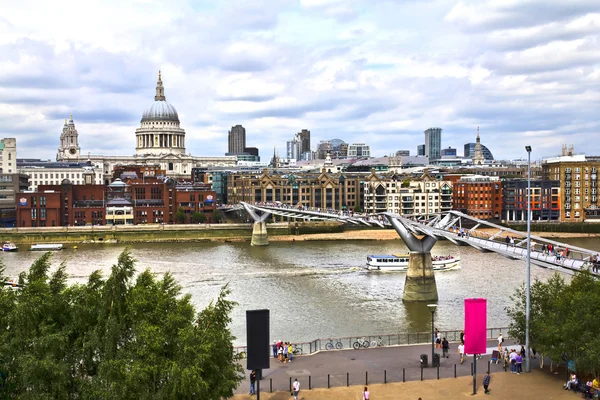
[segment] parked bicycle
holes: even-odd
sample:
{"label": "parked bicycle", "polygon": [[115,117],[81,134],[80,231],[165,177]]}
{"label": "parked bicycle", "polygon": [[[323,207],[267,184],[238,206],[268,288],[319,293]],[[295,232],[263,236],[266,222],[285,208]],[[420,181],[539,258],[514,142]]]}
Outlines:
{"label": "parked bicycle", "polygon": [[301,347],[299,347],[295,345],[293,345],[293,355],[298,355],[302,354],[302,351]]}
{"label": "parked bicycle", "polygon": [[376,340],[372,340],[370,343],[370,347],[381,347],[385,346],[381,337],[380,335],[379,338]]}
{"label": "parked bicycle", "polygon": [[370,344],[368,340],[365,340],[364,336],[363,338],[359,338],[353,343],[353,347],[354,349],[358,349],[362,347],[367,348],[371,345]]}
{"label": "parked bicycle", "polygon": [[343,345],[341,341],[337,340],[337,341],[335,344],[331,338],[330,340],[325,346],[326,350],[333,350],[334,348],[339,350],[343,348]]}

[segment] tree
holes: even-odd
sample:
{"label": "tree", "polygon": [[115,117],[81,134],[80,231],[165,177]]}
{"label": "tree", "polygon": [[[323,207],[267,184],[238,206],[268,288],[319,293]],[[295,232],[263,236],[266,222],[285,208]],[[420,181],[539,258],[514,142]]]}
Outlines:
{"label": "tree", "polygon": [[206,221],[206,217],[204,213],[198,212],[196,212],[192,214],[192,222],[195,223],[203,223]]}
{"label": "tree", "polygon": [[[545,283],[536,280],[531,287],[530,338],[530,346],[557,362],[570,360],[574,360],[578,374],[592,374],[596,376],[600,373],[600,348],[596,333],[600,330],[600,321],[595,314],[597,306],[600,302],[600,282],[589,271],[583,271],[575,274],[570,283],[566,284],[561,276],[556,274]],[[512,299],[514,303],[506,309],[512,320],[508,333],[524,343],[525,339],[525,290],[524,285]]]}
{"label": "tree", "polygon": [[185,215],[184,211],[182,207],[179,207],[178,211],[176,212],[175,217],[176,223],[181,224],[185,223]]}
{"label": "tree", "polygon": [[356,204],[354,208],[354,212],[358,212],[356,213],[362,212],[362,210],[359,204]]}
{"label": "tree", "polygon": [[[243,371],[232,351],[233,337],[228,327],[235,303],[228,300],[229,290],[225,285],[216,301],[197,314],[188,295],[182,295],[181,288],[169,272],[159,279],[147,269],[135,278],[135,259],[126,249],[119,257],[105,281],[98,270],[91,274],[86,285],[67,285],[64,264],[50,275],[50,253],[43,255],[18,279],[23,288],[18,290],[0,286],[0,305],[3,311],[0,315],[0,378],[5,379],[5,385],[0,385],[0,398],[49,398],[116,399],[145,398],[149,399],[188,398],[217,399],[230,397],[242,378]],[[0,265],[0,280],[4,271]]]}
{"label": "tree", "polygon": [[215,223],[220,223],[222,219],[222,214],[220,212],[216,211],[212,213],[212,218]]}

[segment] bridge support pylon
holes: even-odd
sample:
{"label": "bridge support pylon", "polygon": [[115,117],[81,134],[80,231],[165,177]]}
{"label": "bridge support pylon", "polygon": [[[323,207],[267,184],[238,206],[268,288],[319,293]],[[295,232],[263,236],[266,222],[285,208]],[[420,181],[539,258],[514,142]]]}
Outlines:
{"label": "bridge support pylon", "polygon": [[241,203],[247,212],[251,217],[254,221],[251,241],[251,246],[267,246],[269,243],[267,231],[266,219],[272,214],[268,212],[265,212],[261,215],[259,215],[251,208],[245,203]]}
{"label": "bridge support pylon", "polygon": [[266,222],[264,221],[258,221],[253,223],[253,228],[251,242],[251,246],[267,246],[269,243],[267,231]]}
{"label": "bridge support pylon", "polygon": [[431,236],[425,236],[420,239],[407,229],[404,224],[391,216],[386,215],[391,224],[410,250],[409,263],[408,269],[406,275],[403,296],[403,302],[429,302],[438,300],[437,287],[431,259],[431,250],[437,241],[437,239]]}

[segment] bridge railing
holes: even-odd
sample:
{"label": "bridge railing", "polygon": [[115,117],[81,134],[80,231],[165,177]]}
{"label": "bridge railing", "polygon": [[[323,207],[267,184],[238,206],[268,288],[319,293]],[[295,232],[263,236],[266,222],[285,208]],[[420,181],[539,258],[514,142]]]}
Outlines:
{"label": "bridge railing", "polygon": [[[372,344],[376,347],[427,344],[432,342],[432,332],[418,332],[408,333],[399,333],[376,335],[353,336],[334,338],[322,338],[307,342],[291,342],[294,349],[294,356],[301,355],[307,355],[322,351],[327,351],[358,348],[373,347]],[[440,331],[441,338],[445,337],[450,342],[459,342],[461,331],[459,330]],[[487,335],[488,339],[496,339],[501,332],[505,332],[505,336],[509,328],[487,328]],[[238,354],[241,358],[245,358],[247,353],[247,346],[234,346],[234,354]],[[273,356],[272,345],[269,354]]]}

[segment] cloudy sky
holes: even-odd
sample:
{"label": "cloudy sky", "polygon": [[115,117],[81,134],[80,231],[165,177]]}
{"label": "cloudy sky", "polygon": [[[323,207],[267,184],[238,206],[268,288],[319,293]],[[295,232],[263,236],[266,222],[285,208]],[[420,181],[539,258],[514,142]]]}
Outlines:
{"label": "cloudy sky", "polygon": [[464,143],[473,142],[479,125],[483,143],[500,159],[525,157],[524,145],[532,144],[535,158],[558,154],[562,143],[574,144],[576,152],[600,155],[600,0],[500,0],[482,1],[430,0],[239,0],[229,1],[141,0],[65,1],[20,0],[15,2],[2,1],[0,16],[0,137],[17,137],[18,157],[55,158],[64,118],[73,113],[83,154],[128,155],[135,153],[135,132],[142,114],[153,101],[158,69],[162,70],[167,100],[176,107],[187,136],[187,151],[195,155],[221,155],[227,151],[227,130],[239,123],[247,128],[247,145],[259,147],[264,158],[272,154],[274,145],[284,155],[286,141],[302,128],[311,129],[313,148],[324,139],[340,138],[348,142],[367,142],[377,157],[407,148],[414,154],[427,127],[443,127],[442,147],[456,147],[461,156]]}

